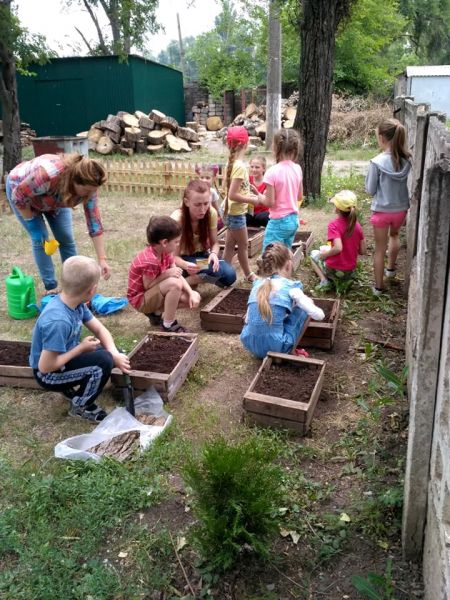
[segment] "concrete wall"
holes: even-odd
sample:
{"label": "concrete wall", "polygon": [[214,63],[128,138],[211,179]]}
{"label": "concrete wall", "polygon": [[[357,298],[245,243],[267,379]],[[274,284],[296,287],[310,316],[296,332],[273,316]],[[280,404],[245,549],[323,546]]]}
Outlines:
{"label": "concrete wall", "polygon": [[427,600],[442,600],[447,598],[450,582],[450,427],[449,419],[450,320],[450,134],[442,120],[442,116],[428,111],[428,106],[416,105],[409,99],[396,99],[399,116],[407,129],[409,142],[414,152],[412,169],[409,184],[412,195],[412,204],[407,231],[410,278],[408,304],[406,358],[409,369],[408,386],[410,405],[410,422],[405,480],[405,493],[402,538],[405,557],[420,561],[423,552],[423,571]]}
{"label": "concrete wall", "polygon": [[437,76],[421,76],[415,75],[407,78],[407,94],[415,98],[415,102],[425,102],[430,104],[433,110],[445,112],[450,116],[450,77],[445,75]]}

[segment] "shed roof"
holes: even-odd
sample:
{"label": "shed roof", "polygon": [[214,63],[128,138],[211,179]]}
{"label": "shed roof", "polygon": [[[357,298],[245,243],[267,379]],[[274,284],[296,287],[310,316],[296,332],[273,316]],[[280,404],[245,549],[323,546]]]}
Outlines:
{"label": "shed roof", "polygon": [[406,73],[407,77],[412,77],[416,76],[421,77],[446,76],[450,76],[450,65],[430,65],[428,66],[408,66],[406,69]]}

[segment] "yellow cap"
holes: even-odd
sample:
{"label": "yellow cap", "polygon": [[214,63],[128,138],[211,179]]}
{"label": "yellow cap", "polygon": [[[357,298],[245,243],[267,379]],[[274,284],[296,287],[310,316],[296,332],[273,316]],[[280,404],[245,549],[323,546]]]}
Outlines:
{"label": "yellow cap", "polygon": [[336,206],[336,208],[342,211],[349,211],[352,207],[356,207],[357,203],[357,197],[352,191],[348,190],[342,190],[329,200]]}

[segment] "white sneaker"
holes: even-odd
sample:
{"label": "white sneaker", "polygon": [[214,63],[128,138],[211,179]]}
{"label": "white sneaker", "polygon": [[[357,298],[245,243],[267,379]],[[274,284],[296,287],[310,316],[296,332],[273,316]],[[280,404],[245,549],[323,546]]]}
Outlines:
{"label": "white sneaker", "polygon": [[388,278],[395,278],[396,276],[396,269],[389,269],[385,268],[384,273],[385,277]]}
{"label": "white sneaker", "polygon": [[377,296],[378,297],[382,295],[384,291],[378,288],[374,287],[372,287],[372,291],[373,295]]}
{"label": "white sneaker", "polygon": [[317,250],[312,250],[310,253],[310,257],[314,262],[318,262],[320,254],[320,251],[316,249]]}

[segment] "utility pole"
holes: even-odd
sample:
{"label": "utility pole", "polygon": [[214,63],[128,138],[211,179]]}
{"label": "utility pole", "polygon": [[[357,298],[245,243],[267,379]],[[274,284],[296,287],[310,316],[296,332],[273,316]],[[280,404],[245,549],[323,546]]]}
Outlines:
{"label": "utility pole", "polygon": [[269,13],[269,38],[268,61],[267,93],[266,104],[266,148],[271,150],[274,132],[280,128],[281,124],[281,34],[280,11],[279,0],[270,0]]}
{"label": "utility pole", "polygon": [[183,74],[183,77],[186,77],[185,66],[184,48],[182,39],[180,22],[179,13],[176,14],[177,18],[178,34],[179,42],[180,58],[181,70]]}

